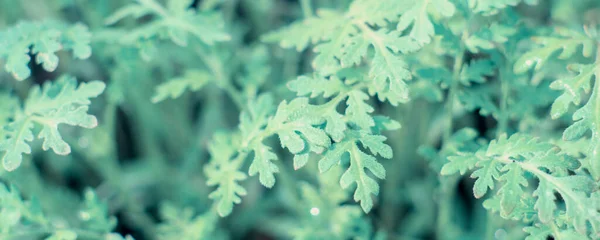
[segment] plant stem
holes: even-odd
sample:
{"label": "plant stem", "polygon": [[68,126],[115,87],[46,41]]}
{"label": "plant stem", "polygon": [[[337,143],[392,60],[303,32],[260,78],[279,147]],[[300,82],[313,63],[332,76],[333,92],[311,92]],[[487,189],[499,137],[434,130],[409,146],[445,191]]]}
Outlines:
{"label": "plant stem", "polygon": [[[448,234],[447,230],[452,223],[451,219],[455,190],[460,178],[457,176],[450,176],[448,177],[440,177],[440,198],[438,203],[439,211],[437,222],[437,233],[445,235],[438,236],[438,239],[453,239],[453,234]],[[446,101],[445,110],[447,122],[443,133],[442,146],[442,151],[451,137],[453,130],[453,111],[454,103],[460,80],[460,74],[464,60],[464,47],[461,47],[455,57],[454,61],[452,82],[449,87],[447,100]]]}
{"label": "plant stem", "polygon": [[303,14],[305,18],[309,18],[313,16],[313,11],[312,7],[311,0],[300,0],[300,4],[303,12]]}
{"label": "plant stem", "polygon": [[453,69],[453,76],[452,81],[449,87],[448,94],[445,107],[446,111],[446,119],[447,121],[445,130],[443,136],[444,145],[451,136],[453,132],[453,113],[454,103],[456,96],[456,92],[458,89],[458,84],[460,80],[460,74],[462,67],[464,63],[464,50],[461,49],[459,53],[455,57]]}
{"label": "plant stem", "polygon": [[504,64],[505,66],[499,71],[499,79],[501,86],[501,94],[499,114],[498,118],[498,123],[496,135],[498,138],[502,134],[507,132],[508,128],[508,115],[506,111],[508,110],[508,102],[510,90],[508,79],[509,80],[511,76],[511,71],[510,67],[512,62],[508,61]]}

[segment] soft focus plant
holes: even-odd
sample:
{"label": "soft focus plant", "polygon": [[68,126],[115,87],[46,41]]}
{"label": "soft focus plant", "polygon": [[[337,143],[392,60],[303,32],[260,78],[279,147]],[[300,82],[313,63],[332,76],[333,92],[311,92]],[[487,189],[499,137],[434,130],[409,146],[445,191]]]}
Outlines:
{"label": "soft focus plant", "polygon": [[0,0],[0,144],[0,239],[38,239],[61,240],[88,239],[403,239],[600,239],[600,67],[600,1],[594,0],[346,0]]}

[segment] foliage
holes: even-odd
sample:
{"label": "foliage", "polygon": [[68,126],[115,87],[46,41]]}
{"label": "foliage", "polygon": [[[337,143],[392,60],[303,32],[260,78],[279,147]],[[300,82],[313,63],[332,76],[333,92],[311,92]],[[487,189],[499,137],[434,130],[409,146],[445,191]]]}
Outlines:
{"label": "foliage", "polygon": [[137,239],[419,239],[600,239],[600,84],[600,2],[593,0],[561,1],[514,0],[238,0],[109,0],[105,1],[39,0],[0,1],[0,100],[0,239],[38,239],[61,240],[90,239],[130,240]]}

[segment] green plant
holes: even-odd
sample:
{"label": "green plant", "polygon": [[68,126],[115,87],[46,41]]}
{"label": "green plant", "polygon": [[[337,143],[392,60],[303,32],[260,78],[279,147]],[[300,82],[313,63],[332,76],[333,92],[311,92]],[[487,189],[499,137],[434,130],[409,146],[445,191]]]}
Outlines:
{"label": "green plant", "polygon": [[600,2],[593,0],[298,0],[117,0],[95,1],[57,0],[0,1],[0,66],[0,152],[3,166],[0,170],[0,239],[12,239],[327,239],[600,239],[600,107],[600,85]]}

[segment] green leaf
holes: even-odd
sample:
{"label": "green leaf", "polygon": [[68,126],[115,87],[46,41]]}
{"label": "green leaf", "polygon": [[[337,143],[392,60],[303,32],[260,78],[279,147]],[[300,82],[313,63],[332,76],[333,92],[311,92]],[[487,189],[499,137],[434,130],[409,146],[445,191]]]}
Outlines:
{"label": "green leaf", "polygon": [[490,142],[486,152],[486,156],[490,157],[494,156],[503,157],[516,157],[521,156],[526,157],[530,157],[532,153],[543,153],[547,152],[554,147],[551,143],[543,142],[538,140],[540,139],[524,134],[517,133],[512,135],[508,139],[506,134],[501,135],[497,139]]}
{"label": "green leaf", "polygon": [[441,170],[441,175],[451,175],[457,173],[464,175],[466,171],[474,168],[479,160],[479,158],[475,154],[469,153],[460,153],[459,151],[458,155],[448,157],[449,162],[444,165]]}
{"label": "green leaf", "polygon": [[[511,6],[515,6],[524,0],[469,0],[468,2],[469,6],[474,12],[481,13],[488,15],[496,14],[501,10],[507,7]],[[525,0],[526,3],[531,5],[536,4],[538,0]]]}
{"label": "green leaf", "polygon": [[362,152],[354,143],[350,149],[348,149],[350,156],[350,168],[344,173],[340,179],[340,184],[343,188],[347,188],[355,182],[357,186],[354,195],[354,200],[360,203],[364,212],[368,213],[371,209],[373,205],[371,194],[375,195],[379,195],[379,185],[374,179],[368,176],[365,170],[369,170],[376,178],[383,179],[385,178],[385,170],[381,164],[376,161],[375,157]]}
{"label": "green leaf", "polygon": [[487,193],[488,189],[493,190],[494,188],[494,181],[499,179],[500,175],[499,168],[498,170],[499,165],[497,162],[490,160],[486,161],[479,161],[475,166],[479,168],[472,173],[471,178],[476,178],[476,180],[473,187],[473,191],[476,198],[481,198]]}
{"label": "green leaf", "polygon": [[[487,76],[493,75],[494,71],[494,64],[492,61],[483,59],[485,60],[476,60],[472,61],[469,65],[464,66],[460,73],[460,80],[462,84],[466,86],[470,86],[472,82],[477,83],[481,83],[485,82]],[[450,75],[446,75],[447,78]]]}
{"label": "green leaf", "polygon": [[587,57],[591,56],[595,42],[584,34],[560,28],[557,31],[560,37],[537,37],[533,39],[537,44],[542,45],[542,47],[533,49],[530,51],[522,55],[514,64],[514,73],[522,73],[534,67],[535,65],[535,70],[540,70],[555,52],[560,51],[558,58],[561,59],[566,59],[574,55],[579,45],[583,45],[583,55]]}
{"label": "green leaf", "polygon": [[397,31],[403,31],[412,25],[412,27],[409,36],[421,44],[426,44],[430,42],[432,37],[435,33],[433,24],[429,16],[428,11],[439,16],[450,17],[455,14],[455,8],[454,4],[447,0],[427,0],[429,1],[411,0],[412,6],[405,12],[401,16],[397,26]]}
{"label": "green leaf", "polygon": [[545,180],[541,180],[539,183],[538,188],[533,192],[533,196],[538,198],[535,204],[535,208],[539,213],[539,217],[542,222],[546,223],[554,219],[554,213],[557,207],[555,202],[555,198],[554,191],[549,185],[549,183]]}
{"label": "green leaf", "polygon": [[205,71],[192,69],[185,72],[183,76],[176,78],[170,80],[157,86],[155,93],[151,100],[154,104],[162,101],[168,98],[174,99],[180,97],[188,89],[191,91],[199,91],[201,88],[212,80],[211,74]]}
{"label": "green leaf", "polygon": [[44,239],[48,240],[73,240],[77,239],[77,235],[76,232],[68,230],[59,230],[55,232],[52,235],[47,238]]}
{"label": "green leaf", "polygon": [[62,76],[55,82],[46,82],[41,88],[37,87],[32,88],[25,103],[24,109],[20,111],[9,125],[8,130],[9,137],[0,141],[0,151],[4,152],[2,159],[5,170],[12,171],[16,169],[20,164],[22,160],[22,154],[31,154],[31,149],[27,142],[33,141],[33,134],[32,129],[35,123],[43,128],[38,134],[38,138],[44,139],[42,147],[43,150],[52,149],[56,154],[65,155],[71,153],[71,148],[63,139],[58,130],[58,125],[63,124],[88,128],[93,128],[97,126],[97,119],[93,116],[88,114],[87,112],[91,103],[89,99],[96,97],[102,93],[105,88],[105,83],[98,81],[94,81],[77,85],[77,81],[73,78],[68,76]]}
{"label": "green leaf", "polygon": [[345,88],[344,84],[335,76],[332,76],[328,79],[323,78],[319,77],[313,77],[299,76],[296,80],[290,81],[287,85],[290,90],[296,92],[298,96],[305,96],[310,94],[309,98],[314,98],[321,95],[326,98],[336,95]]}
{"label": "green leaf", "polygon": [[241,203],[241,197],[247,195],[247,191],[239,183],[247,178],[246,174],[239,170],[240,164],[235,160],[231,160],[237,153],[241,141],[237,135],[229,134],[222,132],[218,132],[214,136],[209,146],[209,151],[212,157],[210,162],[205,166],[204,171],[207,177],[207,186],[218,186],[215,190],[209,194],[209,198],[216,201],[216,209],[218,214],[223,217],[228,215],[232,212],[234,205]]}
{"label": "green leaf", "polygon": [[369,149],[372,154],[373,152],[373,155],[379,155],[384,158],[389,159],[393,157],[393,153],[391,147],[383,142],[388,139],[384,136],[380,135],[374,135],[368,134],[363,132],[358,140],[359,140],[364,148]]}
{"label": "green leaf", "polygon": [[187,9],[191,5],[190,1],[184,0],[172,0],[168,2],[167,9],[154,0],[141,0],[134,4],[130,4],[121,8],[105,19],[105,24],[112,25],[127,17],[139,18],[148,15],[153,15],[156,17],[147,23],[129,31],[124,32],[122,36],[116,41],[123,44],[132,45],[143,39],[148,39],[155,36],[163,36],[162,32],[167,32],[168,37],[176,44],[182,46],[187,46],[188,42],[188,34],[193,36],[207,45],[212,45],[218,42],[222,42],[230,40],[231,36],[225,32],[224,22],[221,16],[214,12],[207,11],[197,12],[193,9]]}
{"label": "green leaf", "polygon": [[247,195],[247,191],[238,182],[246,179],[247,178],[246,174],[232,167],[232,165],[226,164],[220,165],[210,164],[204,169],[208,179],[207,184],[209,186],[219,186],[214,191],[209,194],[209,198],[217,201],[216,208],[219,215],[223,217],[228,215],[232,212],[234,204],[238,204],[241,203],[241,197]]}
{"label": "green leaf", "polygon": [[89,45],[91,41],[91,35],[85,25],[79,23],[71,26],[59,22],[49,21],[38,22],[22,21],[12,27],[0,32],[0,39],[4,39],[0,45],[0,59],[5,59],[6,63],[4,67],[14,78],[20,81],[26,79],[31,75],[31,71],[28,66],[30,59],[29,54],[34,55],[37,64],[41,64],[46,71],[53,72],[58,66],[59,59],[56,53],[61,50],[72,50],[75,57],[79,59],[85,59],[90,57],[91,53],[91,49]]}
{"label": "green leaf", "polygon": [[375,110],[372,107],[364,102],[369,99],[368,95],[360,91],[355,90],[348,93],[347,107],[345,114],[349,117],[350,122],[358,126],[362,129],[369,129],[375,125],[374,121],[370,114]]}
{"label": "green leaf", "polygon": [[272,152],[270,148],[262,144],[257,144],[253,150],[254,154],[254,158],[249,168],[248,172],[249,176],[259,175],[259,180],[262,185],[268,188],[274,187],[275,182],[275,178],[274,174],[279,172],[279,168],[271,161],[277,160],[277,155]]}
{"label": "green leaf", "polygon": [[344,25],[347,21],[341,14],[335,11],[327,9],[319,9],[316,14],[317,15],[292,23],[291,25],[265,35],[261,39],[265,42],[279,42],[279,45],[284,48],[294,48],[298,51],[304,50],[310,44],[315,44],[324,39],[329,39],[334,30],[340,26]]}
{"label": "green leaf", "polygon": [[210,211],[196,215],[194,209],[190,207],[179,207],[167,202],[161,205],[159,211],[161,222],[157,227],[156,232],[158,238],[166,240],[193,239],[223,239],[219,231],[217,224],[218,220],[217,215]]}
{"label": "green leaf", "polygon": [[[377,94],[382,101],[388,100],[394,106],[401,102],[407,102],[409,98],[408,93],[408,87],[405,81],[411,80],[411,74],[399,53],[407,53],[415,51],[422,47],[416,41],[408,36],[400,36],[402,31],[390,31],[382,28],[375,30],[366,24],[370,20],[358,18],[359,14],[351,10],[357,5],[353,5],[350,11],[344,15],[331,11],[317,11],[317,17],[312,17],[293,23],[288,27],[264,36],[262,41],[271,42],[279,42],[282,47],[295,47],[299,51],[304,49],[309,44],[315,44],[316,56],[312,64],[314,69],[324,76],[332,75],[342,69],[358,65],[365,59],[370,60],[369,78],[374,82],[369,85],[369,93],[373,95]],[[371,45],[375,50],[375,54],[371,60],[367,55],[368,49]],[[449,3],[444,0],[435,0],[441,3]],[[300,95],[307,94],[303,91]],[[353,16],[356,20],[352,21]]]}
{"label": "green leaf", "polygon": [[528,184],[527,179],[523,178],[524,171],[515,163],[505,165],[502,169],[503,173],[499,178],[499,181],[505,182],[504,183],[497,193],[500,197],[500,207],[502,216],[507,216],[511,214],[515,208],[517,208],[521,203],[524,193],[523,187],[526,187]]}
{"label": "green leaf", "polygon": [[[365,212],[369,212],[374,204],[371,195],[378,195],[379,191],[379,185],[375,179],[385,179],[385,170],[375,157],[366,153],[359,148],[357,143],[360,141],[363,146],[368,149],[374,154],[379,154],[385,158],[392,157],[391,148],[383,143],[385,137],[376,135],[370,135],[364,132],[350,132],[348,136],[342,141],[333,145],[324,155],[319,161],[318,166],[321,173],[327,172],[334,165],[340,163],[344,154],[348,153],[350,160],[350,166],[342,175],[340,179],[340,184],[344,189],[349,187],[355,182],[357,186],[354,192],[354,200],[360,203],[362,208]],[[366,170],[372,173],[374,178],[367,174]]]}
{"label": "green leaf", "polygon": [[93,190],[87,188],[84,193],[84,205],[83,209],[79,213],[79,218],[86,227],[86,229],[91,230],[96,232],[107,233],[111,232],[116,226],[117,220],[114,216],[110,216],[108,212],[108,208],[107,204],[101,201]]}
{"label": "green leaf", "polygon": [[594,76],[598,79],[596,75],[600,68],[600,65],[592,64],[582,65],[584,64],[572,64],[568,66],[569,70],[579,73],[575,77],[559,79],[553,82],[550,86],[552,89],[565,91],[553,102],[551,110],[551,117],[555,119],[565,114],[568,110],[571,103],[579,105],[584,98],[582,93],[584,92],[588,93],[591,88],[591,81]]}

